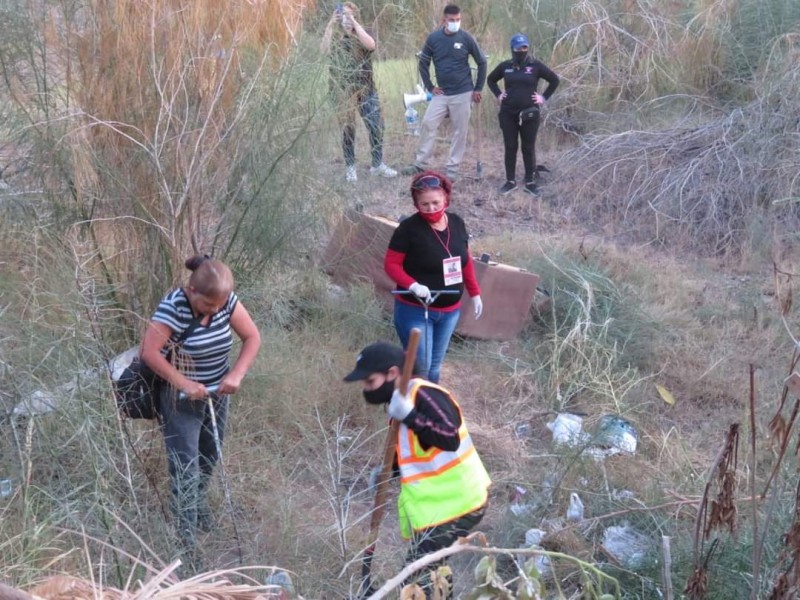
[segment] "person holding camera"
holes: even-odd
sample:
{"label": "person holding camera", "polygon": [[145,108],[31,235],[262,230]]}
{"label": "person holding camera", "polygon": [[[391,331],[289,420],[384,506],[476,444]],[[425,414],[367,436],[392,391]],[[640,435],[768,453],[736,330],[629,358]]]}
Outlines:
{"label": "person holding camera", "polygon": [[330,55],[331,95],[337,110],[337,117],[342,130],[342,145],[346,168],[346,180],[351,183],[358,180],[355,157],[356,114],[360,115],[369,133],[371,149],[371,175],[393,178],[398,173],[383,162],[383,144],[384,128],[379,99],[373,77],[372,55],[376,48],[375,36],[358,22],[358,7],[350,1],[337,5],[326,27],[320,46],[322,53]]}
{"label": "person holding camera", "polygon": [[[528,37],[519,32],[510,38],[511,59],[502,62],[487,76],[487,85],[498,100],[500,105],[498,116],[504,142],[504,157],[506,182],[500,189],[500,193],[505,195],[516,189],[516,159],[518,147],[521,146],[525,177],[524,191],[534,196],[540,195],[535,181],[537,174],[536,165],[535,144],[540,121],[540,108],[555,91],[559,83],[559,77],[541,62],[529,55],[530,47]],[[549,84],[541,95],[537,90],[541,78]],[[504,88],[502,92],[498,84],[502,78]]]}

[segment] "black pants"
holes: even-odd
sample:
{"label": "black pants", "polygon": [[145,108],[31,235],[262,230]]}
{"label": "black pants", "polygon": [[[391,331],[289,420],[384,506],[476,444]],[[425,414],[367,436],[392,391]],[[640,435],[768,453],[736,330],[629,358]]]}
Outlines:
{"label": "black pants", "polygon": [[[479,524],[485,514],[487,505],[454,520],[423,531],[414,533],[410,550],[407,555],[405,563],[410,564],[421,557],[450,546],[460,537],[466,536],[470,530]],[[425,567],[424,571],[415,574],[403,584],[405,585],[415,582],[425,591],[426,598],[430,598],[432,586],[432,575],[445,561],[439,561]]]}
{"label": "black pants", "polygon": [[[171,505],[177,524],[180,541],[185,545],[194,546],[198,520],[198,510],[207,510],[207,489],[214,467],[220,459],[208,400],[179,399],[168,386],[164,386],[161,398],[162,427],[168,461],[172,497]],[[228,406],[228,395],[213,401],[220,450],[224,435]]]}
{"label": "black pants", "polygon": [[525,183],[534,181],[536,170],[535,143],[540,121],[539,113],[532,118],[520,124],[519,111],[507,111],[501,109],[498,115],[500,126],[503,136],[505,150],[504,157],[506,180],[515,181],[517,149],[521,146],[522,157],[525,173]]}
{"label": "black pants", "polygon": [[384,124],[382,119],[379,99],[377,94],[373,92],[362,99],[357,97],[348,98],[347,102],[351,106],[345,106],[343,112],[339,115],[342,126],[342,147],[346,165],[351,166],[355,165],[355,146],[356,124],[354,106],[362,119],[369,133],[371,152],[371,167],[378,167],[383,161],[383,146]]}

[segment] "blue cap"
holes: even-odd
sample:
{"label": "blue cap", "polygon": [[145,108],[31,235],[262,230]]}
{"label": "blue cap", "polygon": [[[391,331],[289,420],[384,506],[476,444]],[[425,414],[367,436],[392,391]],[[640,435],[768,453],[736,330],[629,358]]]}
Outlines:
{"label": "blue cap", "polygon": [[512,51],[516,51],[525,46],[530,46],[527,36],[521,33],[519,33],[512,36],[510,40],[510,47]]}

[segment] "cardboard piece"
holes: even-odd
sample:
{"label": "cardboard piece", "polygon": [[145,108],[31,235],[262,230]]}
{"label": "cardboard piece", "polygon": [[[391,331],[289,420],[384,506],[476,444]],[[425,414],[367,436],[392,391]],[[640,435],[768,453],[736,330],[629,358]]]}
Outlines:
{"label": "cardboard piece", "polygon": [[[383,264],[388,242],[398,223],[387,218],[371,216],[348,209],[337,226],[321,259],[321,266],[337,285],[345,287],[355,282],[371,282],[384,308],[391,312],[394,301],[391,291],[397,287],[384,271]],[[539,276],[513,266],[473,259],[484,306],[483,316],[476,322],[471,299],[465,293],[462,298],[461,318],[456,330],[459,334],[480,339],[509,340],[517,336],[523,328],[529,316],[539,280]]]}
{"label": "cardboard piece", "polygon": [[539,276],[522,269],[508,265],[492,262],[485,263],[473,258],[477,277],[481,290],[481,297],[484,307],[483,314],[479,320],[475,321],[472,300],[467,293],[462,296],[461,316],[456,331],[465,336],[481,339],[508,340],[515,338],[523,329],[530,313],[539,280]]}
{"label": "cardboard piece", "polygon": [[326,248],[321,261],[321,266],[324,272],[331,276],[334,283],[344,287],[356,282],[372,283],[375,287],[376,295],[385,309],[391,313],[394,300],[391,292],[397,286],[386,273],[383,266],[385,253],[392,234],[399,223],[386,218],[372,216],[348,209],[339,222]]}

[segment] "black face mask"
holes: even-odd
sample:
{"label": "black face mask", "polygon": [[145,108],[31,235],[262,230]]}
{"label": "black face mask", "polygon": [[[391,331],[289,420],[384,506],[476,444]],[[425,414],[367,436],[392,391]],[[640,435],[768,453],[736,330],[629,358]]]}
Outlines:
{"label": "black face mask", "polygon": [[374,390],[369,391],[364,389],[362,392],[367,403],[374,405],[388,404],[391,400],[395,388],[395,384],[394,380],[389,380],[387,379],[381,386]]}
{"label": "black face mask", "polygon": [[528,51],[513,51],[512,54],[513,61],[515,65],[522,65],[526,60],[528,56]]}

